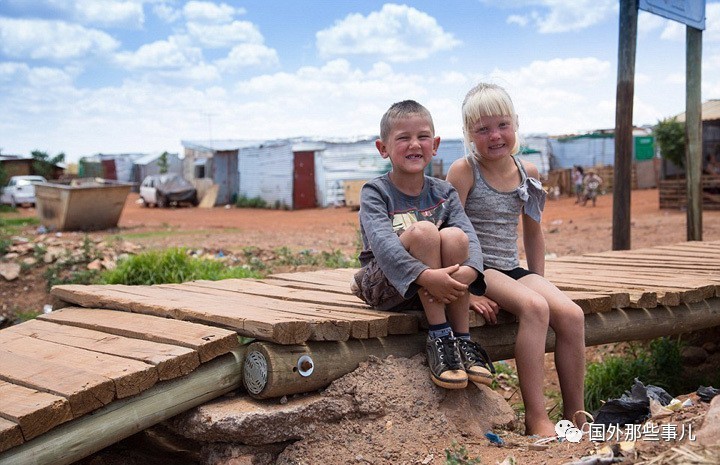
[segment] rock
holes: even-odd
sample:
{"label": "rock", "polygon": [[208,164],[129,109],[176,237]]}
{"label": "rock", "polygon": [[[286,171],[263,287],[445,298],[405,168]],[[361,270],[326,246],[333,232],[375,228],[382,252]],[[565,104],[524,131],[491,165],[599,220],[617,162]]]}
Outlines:
{"label": "rock", "polygon": [[717,345],[715,342],[709,341],[705,342],[702,346],[703,349],[710,354],[716,353],[717,349]]}
{"label": "rock", "polygon": [[682,359],[684,364],[693,367],[701,365],[707,358],[708,354],[703,348],[695,346],[687,346],[682,349],[681,354]]}
{"label": "rock", "polygon": [[716,396],[712,400],[709,408],[706,414],[700,429],[697,433],[696,438],[698,443],[705,446],[713,446],[720,445],[720,396]]}
{"label": "rock", "polygon": [[10,253],[6,253],[3,257],[3,259],[9,261],[14,260],[18,258],[20,254],[17,252],[8,252]]}
{"label": "rock", "polygon": [[86,265],[88,270],[93,270],[97,271],[102,269],[103,265],[102,266],[102,262],[100,259],[96,259]]}
{"label": "rock", "polygon": [[[488,387],[472,385],[463,390],[449,391],[435,386],[430,379],[423,354],[410,359],[389,357],[383,361],[375,359],[361,364],[359,368],[335,381],[321,393],[289,397],[285,405],[273,399],[259,401],[244,395],[213,401],[175,417],[165,423],[173,432],[203,443],[203,451],[214,451],[216,456],[238,455],[247,445],[286,444],[274,464],[316,463],[346,463],[361,455],[365,463],[387,463],[386,457],[392,457],[392,463],[415,463],[419,449],[426,451],[430,444],[449,444],[458,436],[483,438],[486,431],[514,424],[515,414],[503,398]],[[228,460],[211,462],[226,465],[245,462]]]}
{"label": "rock", "polygon": [[31,267],[37,264],[37,259],[36,259],[33,257],[27,257],[22,260],[22,263],[27,266]]}
{"label": "rock", "polygon": [[16,263],[0,263],[0,275],[7,281],[12,281],[18,278],[21,270],[21,266]]}

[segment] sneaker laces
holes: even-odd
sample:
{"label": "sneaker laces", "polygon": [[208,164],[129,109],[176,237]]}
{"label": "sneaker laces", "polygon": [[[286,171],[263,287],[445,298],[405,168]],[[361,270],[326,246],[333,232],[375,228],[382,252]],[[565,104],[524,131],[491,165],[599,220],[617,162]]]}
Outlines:
{"label": "sneaker laces", "polygon": [[495,374],[495,368],[490,358],[485,350],[477,343],[471,340],[463,339],[459,339],[459,349],[464,353],[467,360],[473,364],[479,363],[488,368],[491,373]]}
{"label": "sneaker laces", "polygon": [[457,367],[462,367],[462,363],[459,357],[459,353],[456,349],[456,343],[457,339],[453,337],[444,337],[435,339],[435,343],[441,362],[449,368],[447,369],[457,369]]}

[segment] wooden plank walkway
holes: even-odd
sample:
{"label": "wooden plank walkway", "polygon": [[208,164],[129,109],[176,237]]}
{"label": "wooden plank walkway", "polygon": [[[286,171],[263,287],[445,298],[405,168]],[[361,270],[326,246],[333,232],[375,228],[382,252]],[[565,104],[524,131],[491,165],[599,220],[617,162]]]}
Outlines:
{"label": "wooden plank walkway", "polygon": [[[277,274],[262,280],[199,281],[181,284],[146,286],[97,285],[88,286],[68,285],[54,287],[55,311],[33,320],[0,331],[0,464],[10,450],[97,410],[136,397],[193,374],[207,363],[238,349],[238,335],[285,345],[317,341],[348,341],[417,334],[423,326],[422,315],[379,312],[367,307],[348,291],[355,269],[339,269],[310,272]],[[670,246],[564,257],[547,261],[546,276],[569,294],[588,314],[689,304],[720,298],[720,241],[683,243]],[[473,316],[471,326],[483,326],[484,320]]]}

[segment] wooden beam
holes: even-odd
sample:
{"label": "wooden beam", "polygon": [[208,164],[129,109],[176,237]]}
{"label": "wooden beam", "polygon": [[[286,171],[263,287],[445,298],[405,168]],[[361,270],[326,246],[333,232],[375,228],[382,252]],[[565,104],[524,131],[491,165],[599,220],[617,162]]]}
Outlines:
{"label": "wooden beam", "polygon": [[702,240],[702,200],[701,185],[702,151],[701,82],[702,50],[702,31],[686,25],[686,118],[685,122],[686,146],[685,156],[687,191],[687,240]]}
{"label": "wooden beam", "polygon": [[633,120],[634,78],[637,35],[638,7],[638,0],[620,0],[619,21],[618,67],[616,96],[615,141],[614,176],[613,187],[613,207],[612,250],[625,250],[630,249],[630,230],[631,178],[633,138],[632,134]]}
{"label": "wooden beam", "polygon": [[88,415],[60,426],[34,439],[0,454],[0,465],[40,464],[66,465],[77,461],[110,445],[171,417],[236,389],[241,386],[242,349],[237,349],[204,365],[184,378],[161,383],[136,396],[115,402]]}

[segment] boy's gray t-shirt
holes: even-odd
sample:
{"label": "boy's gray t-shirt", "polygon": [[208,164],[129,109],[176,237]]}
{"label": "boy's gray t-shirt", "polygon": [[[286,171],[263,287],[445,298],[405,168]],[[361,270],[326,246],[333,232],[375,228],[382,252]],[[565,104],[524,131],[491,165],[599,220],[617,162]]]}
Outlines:
{"label": "boy's gray t-shirt", "polygon": [[467,265],[478,271],[478,279],[470,285],[470,290],[473,294],[482,295],[485,291],[482,256],[480,244],[473,228],[463,209],[456,191],[450,183],[436,178],[425,176],[423,191],[417,196],[409,196],[397,189],[390,180],[389,175],[385,174],[367,182],[361,190],[360,210],[359,214],[363,249],[359,256],[360,264],[365,266],[375,259],[388,280],[406,299],[412,297],[420,287],[414,282],[422,272],[429,267],[409,253],[401,243],[399,236],[410,225],[418,221],[431,221],[440,229],[447,227],[458,227],[467,234],[469,241],[469,258],[461,265]]}

